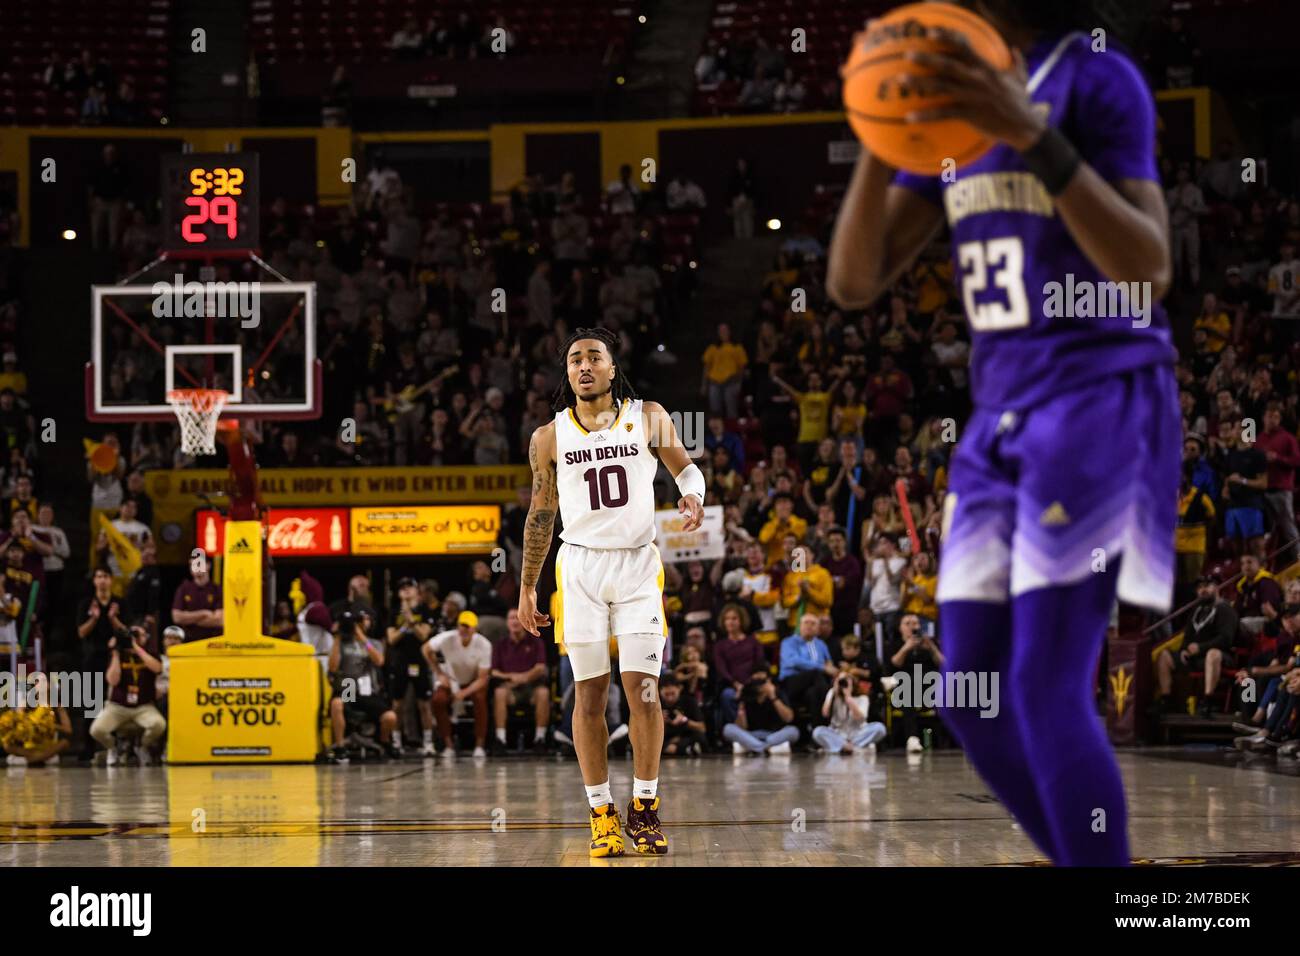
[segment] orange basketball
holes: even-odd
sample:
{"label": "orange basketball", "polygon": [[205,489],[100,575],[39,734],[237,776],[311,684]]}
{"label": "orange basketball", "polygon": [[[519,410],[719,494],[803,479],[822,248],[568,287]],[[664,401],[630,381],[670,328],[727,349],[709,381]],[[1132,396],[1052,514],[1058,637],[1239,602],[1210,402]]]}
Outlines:
{"label": "orange basketball", "polygon": [[935,28],[962,35],[973,50],[996,69],[1010,69],[1013,56],[997,31],[982,18],[963,8],[942,1],[903,5],[872,24],[869,30],[857,36],[848,60],[842,69],[844,104],[849,122],[858,138],[871,153],[894,167],[919,174],[938,175],[949,157],[959,166],[979,158],[993,142],[960,119],[908,124],[903,118],[911,112],[942,107],[948,99],[944,96],[920,96],[900,88],[898,80],[902,75],[929,75],[931,71],[905,59],[907,52],[942,52],[953,44],[929,32]]}

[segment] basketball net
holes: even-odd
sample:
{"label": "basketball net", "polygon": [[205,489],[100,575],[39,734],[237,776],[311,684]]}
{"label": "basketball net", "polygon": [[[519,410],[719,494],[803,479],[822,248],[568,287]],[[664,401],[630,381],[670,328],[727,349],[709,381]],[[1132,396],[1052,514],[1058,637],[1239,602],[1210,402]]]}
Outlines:
{"label": "basketball net", "polygon": [[218,420],[229,396],[228,392],[219,389],[191,388],[171,390],[167,395],[167,401],[172,407],[181,429],[181,448],[184,453],[190,455],[212,455],[216,452],[215,437]]}

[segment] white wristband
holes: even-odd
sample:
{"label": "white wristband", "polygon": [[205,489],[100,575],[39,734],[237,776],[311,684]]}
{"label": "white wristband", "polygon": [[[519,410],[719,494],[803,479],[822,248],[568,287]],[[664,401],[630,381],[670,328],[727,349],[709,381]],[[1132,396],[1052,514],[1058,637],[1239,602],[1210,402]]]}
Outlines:
{"label": "white wristband", "polygon": [[697,495],[702,505],[705,499],[706,483],[702,471],[693,463],[689,463],[676,477],[676,483],[682,495]]}

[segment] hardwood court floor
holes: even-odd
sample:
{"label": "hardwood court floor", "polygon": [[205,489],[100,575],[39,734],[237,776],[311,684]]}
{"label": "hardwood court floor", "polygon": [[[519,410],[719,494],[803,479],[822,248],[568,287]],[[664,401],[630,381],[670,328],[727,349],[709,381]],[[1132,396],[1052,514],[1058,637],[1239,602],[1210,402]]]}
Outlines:
{"label": "hardwood court floor", "polygon": [[[1040,862],[1042,857],[992,798],[960,752],[940,752],[911,757],[895,753],[869,756],[709,757],[666,761],[661,774],[662,812],[673,845],[667,858],[589,861],[585,809],[576,762],[553,757],[322,766],[0,769],[0,866],[541,865],[619,866],[934,865],[973,866]],[[1175,749],[1121,753],[1129,803],[1133,853],[1166,862],[1300,863],[1300,780],[1256,760],[1247,765],[1214,750]],[[625,805],[630,789],[631,762],[611,761],[615,798]]]}

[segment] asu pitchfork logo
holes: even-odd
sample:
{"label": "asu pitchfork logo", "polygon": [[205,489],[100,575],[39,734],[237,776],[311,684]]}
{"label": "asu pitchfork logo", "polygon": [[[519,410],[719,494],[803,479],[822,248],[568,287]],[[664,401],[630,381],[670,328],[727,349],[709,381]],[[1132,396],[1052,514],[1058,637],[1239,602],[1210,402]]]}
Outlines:
{"label": "asu pitchfork logo", "polygon": [[1125,709],[1128,695],[1133,682],[1132,675],[1128,673],[1124,667],[1119,667],[1115,673],[1109,676],[1109,681],[1114,699],[1117,718],[1122,717]]}

